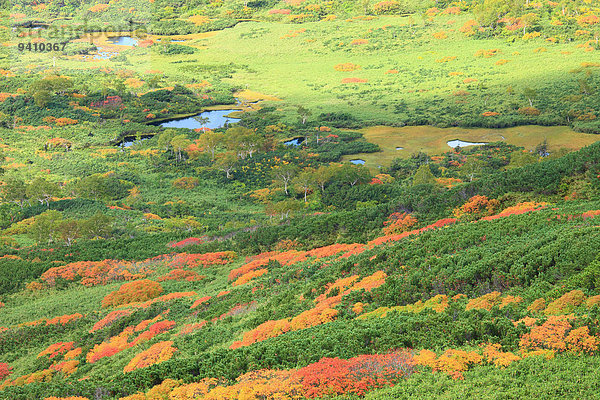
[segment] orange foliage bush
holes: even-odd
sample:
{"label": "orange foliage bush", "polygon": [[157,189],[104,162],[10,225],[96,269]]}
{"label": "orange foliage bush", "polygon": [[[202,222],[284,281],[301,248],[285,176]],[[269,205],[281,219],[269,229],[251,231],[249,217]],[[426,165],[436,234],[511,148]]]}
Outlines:
{"label": "orange foliage bush", "polygon": [[125,373],[133,371],[137,369],[143,368],[169,360],[177,350],[177,348],[173,347],[173,341],[163,341],[153,345],[148,349],[135,356],[124,368]]}
{"label": "orange foliage bush", "polygon": [[545,309],[546,307],[546,302],[543,298],[539,298],[534,301],[527,309],[532,312],[539,312]]}
{"label": "orange foliage bush", "polygon": [[384,223],[383,231],[384,235],[392,235],[401,233],[406,231],[413,226],[419,221],[411,215],[405,212],[401,213],[397,212],[390,215]]}
{"label": "orange foliage bush", "polygon": [[520,215],[532,211],[538,211],[545,207],[548,204],[544,202],[523,202],[511,207],[508,207],[498,214],[481,218],[486,221],[487,221],[505,217],[512,215]]}
{"label": "orange foliage bush", "polygon": [[145,302],[133,305],[133,307],[146,308],[150,307],[153,304],[161,302],[166,302],[182,298],[189,297],[193,297],[197,295],[197,293],[192,291],[190,292],[175,292],[171,293],[158,297],[152,299]]}
{"label": "orange foliage bush", "polygon": [[133,329],[126,329],[125,331],[118,335],[110,338],[109,341],[97,344],[87,353],[86,358],[87,363],[94,363],[103,358],[109,357],[122,351],[130,347],[130,345],[128,341],[130,336],[133,334]]}
{"label": "orange foliage bush", "polygon": [[496,367],[500,367],[504,368],[511,364],[512,362],[517,361],[522,358],[510,352],[501,352],[501,344],[488,344],[485,348],[483,352],[484,357],[486,358],[488,362],[493,363]]}
{"label": "orange foliage bush", "polygon": [[134,310],[129,309],[125,310],[116,310],[109,313],[104,318],[99,321],[91,328],[89,332],[92,333],[103,328],[111,325],[117,320],[121,318],[132,314]]}
{"label": "orange foliage bush", "polygon": [[585,304],[587,308],[591,308],[600,305],[600,295],[596,295],[596,296],[589,297],[586,301]]}
{"label": "orange foliage bush", "polygon": [[143,302],[154,298],[160,295],[163,291],[162,286],[157,282],[146,279],[137,281],[125,283],[117,290],[107,295],[102,301],[102,307],[115,306],[137,302]]}
{"label": "orange foliage bush", "polygon": [[467,20],[459,30],[461,32],[468,36],[474,35],[475,33],[475,28],[479,26],[476,20]]}
{"label": "orange foliage bush", "polygon": [[500,304],[501,301],[500,296],[501,296],[500,292],[496,291],[489,293],[480,297],[472,299],[468,302],[465,309],[467,310],[476,309],[485,309],[489,311],[494,306]]}
{"label": "orange foliage bush", "polygon": [[[281,335],[289,331],[299,330],[333,321],[337,316],[339,312],[333,308],[341,303],[343,296],[348,294],[353,291],[361,290],[370,291],[384,284],[387,276],[383,271],[378,271],[371,275],[366,277],[359,281],[357,275],[346,278],[341,278],[329,286],[327,291],[315,299],[315,307],[305,311],[294,317],[285,319],[268,321],[260,325],[254,329],[244,334],[242,341],[237,341],[232,344],[230,348],[234,349]],[[326,296],[337,288],[338,294],[331,297]]]}
{"label": "orange foliage bush", "polygon": [[417,355],[413,357],[416,364],[430,367],[434,371],[442,371],[448,373],[453,379],[463,379],[462,372],[466,371],[470,365],[480,364],[483,360],[482,356],[476,352],[452,349],[448,349],[443,354],[438,357],[433,351],[427,350],[423,350]]}
{"label": "orange foliage bush", "polygon": [[83,315],[79,313],[75,313],[75,314],[59,316],[51,319],[46,320],[46,325],[65,325],[71,322],[81,318],[83,317]]}
{"label": "orange foliage bush", "polygon": [[544,311],[545,315],[551,315],[568,314],[574,311],[575,308],[580,305],[586,300],[586,296],[582,291],[578,290],[574,290],[565,294],[559,298],[555,300],[548,305]]}
{"label": "orange foliage bush", "polygon": [[444,227],[444,226],[456,223],[458,219],[450,218],[441,219],[432,224],[416,230],[408,231],[399,234],[391,235],[387,235],[380,237],[368,242],[368,245],[371,247],[380,245],[389,242],[398,241],[409,236],[421,233],[428,230]]}
{"label": "orange foliage bush", "polygon": [[510,304],[517,303],[521,303],[523,299],[521,298],[523,297],[517,296],[508,295],[503,298],[499,306],[500,310]]}
{"label": "orange foliage bush", "polygon": [[21,386],[32,383],[37,382],[49,382],[52,378],[55,371],[51,368],[47,368],[39,371],[18,377],[12,380],[10,379],[5,380],[0,386],[0,390],[2,390],[6,387],[11,386]]}
{"label": "orange foliage bush", "polygon": [[260,370],[247,372],[236,379],[236,383],[228,385],[226,381],[208,377],[196,383],[181,385],[174,381],[167,380],[151,389],[147,393],[121,398],[121,400],[138,400],[161,399],[182,400],[201,399],[205,400],[250,399],[296,399],[329,396],[348,393],[361,396],[371,389],[392,386],[412,373],[415,365],[411,352],[402,350],[386,354],[362,355],[350,359],[324,358],[299,370]]}
{"label": "orange foliage bush", "polygon": [[282,253],[271,252],[267,253],[262,253],[255,257],[249,262],[236,269],[232,270],[228,275],[228,279],[232,280],[251,271],[267,265],[271,260],[279,262],[282,265],[290,265],[304,260],[308,252],[302,252],[294,250],[290,250]]}
{"label": "orange foliage bush", "polygon": [[54,121],[58,127],[59,126],[74,125],[78,123],[78,120],[69,118],[62,117],[64,118],[58,118]]}
{"label": "orange foliage bush", "polygon": [[501,52],[499,49],[480,49],[475,53],[475,57],[480,57],[489,58],[493,57],[497,55]]}
{"label": "orange foliage bush", "polygon": [[230,263],[236,257],[236,253],[232,251],[226,251],[222,252],[209,253],[197,254],[193,254],[181,253],[174,255],[172,259],[168,264],[169,267],[174,268],[181,268],[185,267],[190,268],[195,268],[200,266],[205,267],[213,265],[224,265]]}
{"label": "orange foliage bush", "polygon": [[315,248],[305,253],[308,257],[315,257],[319,259],[333,256],[343,252],[343,254],[338,258],[346,258],[353,254],[359,254],[363,250],[364,252],[365,248],[364,245],[356,243],[348,244],[341,244],[337,243],[332,245],[321,247]]}
{"label": "orange foliage bush", "polygon": [[72,263],[59,267],[54,267],[45,272],[41,275],[41,279],[50,286],[54,286],[56,278],[61,278],[70,281],[74,281],[80,279],[80,283],[85,286],[93,286],[106,284],[113,281],[127,281],[144,278],[153,271],[147,265],[147,260],[142,262],[136,263],[114,260],[105,260],[101,261],[81,261]]}
{"label": "orange foliage bush", "polygon": [[79,347],[65,353],[63,358],[66,360],[70,360],[75,358],[79,356],[82,352],[82,348],[80,347]]}
{"label": "orange foliage bush", "polygon": [[211,299],[211,296],[207,296],[205,297],[204,297],[195,301],[190,308],[191,309],[193,309],[206,302]]}
{"label": "orange foliage bush", "polygon": [[102,12],[109,8],[109,4],[97,4],[89,8],[89,10],[90,12],[95,13]]}
{"label": "orange foliage bush", "polygon": [[399,3],[395,0],[388,0],[386,1],[382,1],[377,3],[373,6],[373,10],[374,10],[376,14],[382,14],[392,12],[398,9],[399,5]]}
{"label": "orange foliage bush", "polygon": [[188,282],[196,281],[200,281],[206,277],[202,275],[199,275],[196,271],[179,269],[174,269],[167,274],[157,279],[160,282],[169,280],[184,281],[190,281]]}
{"label": "orange foliage bush", "polygon": [[185,324],[185,326],[184,324],[176,335],[177,336],[190,334],[191,333],[202,328],[202,327],[206,325],[207,321],[203,321],[199,323]]}
{"label": "orange foliage bush", "polygon": [[51,359],[55,357],[63,354],[73,349],[74,347],[74,342],[59,342],[50,345],[44,350],[38,354],[38,358],[46,356]]}
{"label": "orange foliage bush", "polygon": [[576,318],[572,315],[561,315],[557,316],[551,315],[542,325],[534,326],[529,333],[522,335],[519,344],[522,351],[533,350],[549,350],[561,352],[566,351],[577,353],[592,353],[598,350],[599,339],[595,336],[590,336],[588,327],[584,326],[574,329],[571,323]]}
{"label": "orange foliage bush", "polygon": [[130,396],[122,397],[118,400],[164,400],[168,399],[181,400],[185,398],[177,397],[169,397],[170,393],[180,385],[179,382],[172,379],[166,379],[160,384],[155,386],[148,390],[148,392],[144,394],[142,393],[137,393]]}
{"label": "orange foliage bush", "polygon": [[234,282],[233,282],[232,286],[237,286],[242,285],[249,282],[253,279],[261,276],[267,273],[268,271],[269,270],[262,268],[264,269],[255,270],[248,272],[245,274],[241,276]]}
{"label": "orange foliage bush", "polygon": [[338,64],[333,67],[337,71],[349,72],[354,71],[361,69],[361,66],[356,64],[350,63],[345,63],[341,64]]}
{"label": "orange foliage bush", "polygon": [[454,56],[446,56],[436,60],[437,63],[446,63],[454,60],[458,57]]}

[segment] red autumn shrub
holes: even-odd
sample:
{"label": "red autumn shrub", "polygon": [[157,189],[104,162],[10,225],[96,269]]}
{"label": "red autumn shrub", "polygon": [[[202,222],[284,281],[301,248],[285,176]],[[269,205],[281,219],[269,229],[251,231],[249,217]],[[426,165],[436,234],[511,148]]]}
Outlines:
{"label": "red autumn shrub", "polygon": [[10,364],[4,363],[0,363],[0,380],[2,380],[8,376],[12,373],[12,367],[8,365]]}
{"label": "red autumn shrub", "polygon": [[312,398],[350,393],[361,396],[369,389],[392,386],[406,375],[410,374],[415,366],[410,353],[404,351],[387,354],[373,355],[363,355],[346,360],[337,358],[324,358],[299,370],[298,374],[301,378],[306,397]]}
{"label": "red autumn shrub", "polygon": [[176,242],[172,242],[167,245],[168,247],[175,248],[180,248],[199,244],[204,243],[205,239],[203,238],[192,237]]}

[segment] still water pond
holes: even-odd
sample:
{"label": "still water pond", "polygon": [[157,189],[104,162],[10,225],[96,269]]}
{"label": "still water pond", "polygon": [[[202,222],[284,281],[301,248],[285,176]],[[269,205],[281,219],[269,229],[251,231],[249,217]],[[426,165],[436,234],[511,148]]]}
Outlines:
{"label": "still water pond", "polygon": [[131,46],[129,47],[137,46],[138,42],[138,39],[136,39],[130,36],[119,36],[115,37],[112,37],[106,40],[112,44],[124,46]]}
{"label": "still water pond", "polygon": [[[161,123],[160,126],[167,128],[181,128],[196,129],[203,128],[215,129],[227,126],[236,122],[240,119],[226,116],[233,112],[240,111],[238,110],[230,109],[228,110],[214,110],[206,111],[195,116],[173,120]],[[208,120],[203,123],[199,122],[196,118],[205,118]]]}

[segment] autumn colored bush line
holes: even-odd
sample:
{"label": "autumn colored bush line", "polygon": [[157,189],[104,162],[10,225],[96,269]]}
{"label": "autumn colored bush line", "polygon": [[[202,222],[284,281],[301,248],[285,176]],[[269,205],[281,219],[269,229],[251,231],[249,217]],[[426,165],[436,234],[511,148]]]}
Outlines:
{"label": "autumn colored bush line", "polygon": [[[151,319],[142,321],[135,326],[126,327],[121,333],[108,339],[108,340],[94,346],[86,355],[86,361],[89,363],[94,363],[103,358],[112,356],[126,349],[134,347],[174,328],[176,321],[165,320],[164,317],[168,312],[164,312]],[[132,337],[137,334],[135,338]]]}
{"label": "autumn colored bush line", "polygon": [[205,237],[198,238],[196,237],[192,237],[176,242],[170,242],[167,247],[176,248],[181,248],[193,245],[196,245],[204,243],[206,239]]}
{"label": "autumn colored bush line", "polygon": [[148,349],[135,356],[124,368],[124,372],[130,372],[136,369],[143,368],[169,360],[177,350],[177,348],[173,347],[173,341],[163,341],[153,345]]}
{"label": "autumn colored bush line", "polygon": [[[68,377],[76,371],[80,361],[75,359],[82,353],[81,347],[75,348],[74,342],[58,342],[48,346],[45,350],[41,351],[36,358],[46,358],[52,362],[49,367],[29,374],[23,375],[13,379],[7,379],[0,384],[0,391],[11,386],[21,386],[37,382],[47,382],[51,380],[54,374],[60,372],[63,376]],[[0,364],[0,372],[4,373],[3,379],[11,373],[11,368],[7,365]]]}
{"label": "autumn colored bush line", "polygon": [[[535,314],[542,314],[546,316],[570,314],[575,311],[577,307],[583,306],[588,310],[600,306],[600,295],[588,297],[580,290],[571,290],[548,304],[545,299],[541,298],[534,300],[527,308],[528,311]],[[357,317],[357,319],[366,320],[372,318],[385,318],[392,311],[410,313],[418,313],[426,309],[433,310],[440,313],[446,310],[451,302],[456,302],[467,297],[462,294],[458,294],[450,298],[446,295],[438,295],[423,302],[419,300],[415,303],[402,306],[386,307],[381,307]],[[519,296],[507,295],[503,296],[499,291],[494,291],[481,296],[467,300],[465,307],[465,311],[482,309],[489,311],[496,306],[500,310],[511,304],[519,304],[523,302],[523,298]]]}
{"label": "autumn colored bush line", "polygon": [[138,262],[131,262],[119,260],[87,261],[80,261],[49,269],[41,275],[41,281],[51,287],[56,285],[57,279],[62,279],[68,281],[78,281],[85,286],[91,286],[104,285],[116,281],[132,281],[145,278],[154,272],[157,266],[164,264],[169,268],[178,269],[187,268],[206,267],[214,265],[224,265],[231,262],[236,257],[236,253],[231,251],[196,254],[181,253],[164,254]]}
{"label": "autumn colored bush line", "polygon": [[237,378],[235,384],[229,385],[227,381],[214,378],[207,378],[195,383],[183,384],[179,381],[168,379],[148,391],[121,398],[120,400],[145,400],[159,397],[177,400],[199,399],[208,400],[241,399],[289,399],[316,398],[335,395],[352,394],[362,396],[369,390],[395,385],[414,371],[413,354],[409,351],[396,351],[388,354],[362,355],[348,359],[332,358],[324,358],[303,368],[288,370],[259,370],[246,373]]}
{"label": "autumn colored bush line", "polygon": [[557,352],[567,352],[575,354],[591,354],[597,352],[600,342],[600,337],[590,335],[589,326],[582,326],[575,328],[571,322],[577,319],[572,315],[550,316],[547,321],[539,325],[533,325],[530,332],[521,336],[519,344],[519,354],[501,351],[501,344],[483,344],[483,355],[475,351],[469,351],[449,349],[438,357],[432,350],[422,350],[414,359],[417,364],[431,367],[433,371],[442,371],[448,373],[453,379],[464,379],[463,373],[472,365],[480,364],[484,361],[503,368],[523,358],[535,356],[542,356],[546,358],[553,358]]}
{"label": "autumn colored bush line", "polygon": [[408,231],[398,234],[388,235],[377,238],[368,242],[368,245],[371,247],[380,245],[385,243],[397,241],[412,235],[417,235],[428,230],[439,228],[452,224],[456,223],[458,219],[452,218],[445,218],[439,220],[434,223],[419,229]]}
{"label": "autumn colored bush line", "polygon": [[236,257],[236,253],[232,251],[224,251],[222,252],[195,254],[180,253],[173,255],[171,260],[167,264],[168,267],[173,268],[195,268],[201,266],[205,268],[214,265],[225,265],[233,261]]}
{"label": "autumn colored bush line", "polygon": [[105,260],[101,261],[83,261],[71,263],[64,266],[51,268],[41,275],[41,280],[49,286],[54,286],[58,278],[70,281],[80,280],[80,283],[85,286],[90,286],[103,285],[113,281],[128,280],[134,280],[144,278],[154,270],[149,268],[146,262],[134,263],[124,261],[112,260]]}
{"label": "autumn colored bush line", "polygon": [[93,325],[89,332],[92,333],[99,330],[109,326],[119,319],[126,316],[130,315],[135,311],[132,309],[118,309],[120,310],[115,310],[109,313],[104,317]]}
{"label": "autumn colored bush line", "polygon": [[506,208],[499,214],[482,218],[482,220],[486,221],[493,220],[506,217],[513,215],[519,215],[534,211],[537,211],[542,209],[548,204],[543,202],[523,202],[511,207]]}
{"label": "autumn colored bush line", "polygon": [[73,314],[65,315],[54,317],[49,319],[43,318],[33,321],[21,323],[17,325],[18,327],[27,326],[36,326],[44,324],[45,325],[60,325],[64,326],[79,319],[83,318],[83,315],[79,313],[75,313]]}
{"label": "autumn colored bush line", "polygon": [[[426,349],[416,352],[400,350],[385,354],[363,355],[348,359],[332,358],[323,358],[316,362],[299,369],[283,370],[259,370],[246,373],[237,378],[235,384],[229,385],[227,381],[215,378],[207,378],[195,383],[183,384],[179,381],[166,380],[148,391],[121,398],[120,400],[147,400],[160,393],[165,398],[181,400],[194,399],[210,400],[248,398],[286,398],[290,399],[313,398],[351,394],[362,396],[370,390],[394,385],[412,374],[416,366],[428,367],[434,372],[439,371],[447,374],[454,379],[464,379],[464,373],[474,366],[486,364],[500,368],[504,368],[523,358],[535,356],[549,358],[554,357],[554,351],[522,349],[519,355],[511,352],[503,351],[500,344],[489,343],[480,345],[478,350],[448,349],[439,354]],[[578,344],[577,348],[588,345],[589,339],[579,340],[577,331],[565,340]]]}
{"label": "autumn colored bush line", "polygon": [[[315,299],[315,307],[300,313],[297,317],[266,321],[251,331],[244,333],[242,341],[235,341],[229,348],[234,349],[281,335],[287,332],[299,330],[326,323],[335,320],[339,312],[334,308],[341,303],[342,297],[354,291],[363,290],[370,291],[384,284],[387,276],[384,272],[378,271],[371,275],[359,280],[359,276],[355,275],[347,278],[342,278],[330,285],[325,293]],[[334,296],[327,297],[335,289],[338,294]]]}
{"label": "autumn colored bush line", "polygon": [[[333,244],[328,246],[320,247],[307,251],[291,250],[279,253],[276,252],[262,253],[254,257],[248,262],[240,267],[233,270],[229,273],[228,279],[233,280],[267,265],[272,261],[276,261],[282,265],[290,265],[307,260],[310,257],[316,257],[317,260],[324,258],[331,257],[343,253],[339,258],[345,258],[359,254],[366,250],[366,246],[358,243],[350,244]],[[247,278],[246,282],[251,280]]]}

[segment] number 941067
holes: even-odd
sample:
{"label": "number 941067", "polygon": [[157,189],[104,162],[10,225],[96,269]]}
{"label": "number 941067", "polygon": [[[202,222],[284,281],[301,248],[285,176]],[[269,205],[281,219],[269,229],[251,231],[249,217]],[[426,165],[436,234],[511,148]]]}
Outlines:
{"label": "number 941067", "polygon": [[67,43],[63,43],[19,43],[17,47],[19,51],[40,52],[63,51]]}

